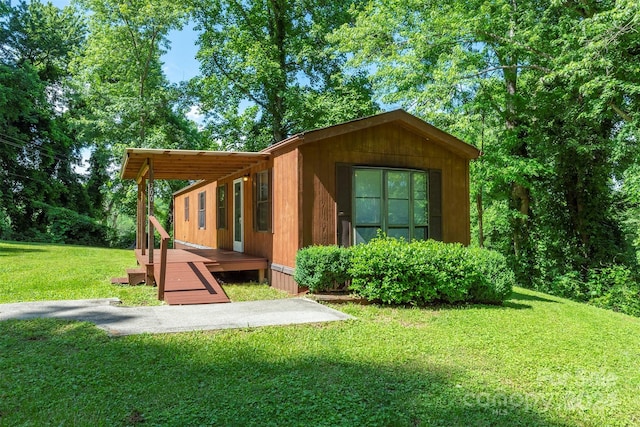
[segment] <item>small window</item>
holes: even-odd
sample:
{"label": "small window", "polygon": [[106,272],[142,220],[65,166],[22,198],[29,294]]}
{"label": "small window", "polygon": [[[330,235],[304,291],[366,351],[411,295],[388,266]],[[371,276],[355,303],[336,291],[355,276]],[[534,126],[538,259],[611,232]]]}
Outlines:
{"label": "small window", "polygon": [[198,194],[198,225],[199,229],[206,229],[206,192],[203,191]]}
{"label": "small window", "polygon": [[226,184],[222,184],[217,187],[217,196],[216,200],[217,208],[217,229],[226,229],[226,222],[227,218],[226,211]]}
{"label": "small window", "polygon": [[189,221],[189,198],[187,195],[184,200],[184,218],[185,222]]}
{"label": "small window", "polygon": [[270,185],[270,175],[268,170],[256,173],[254,181],[254,204],[255,208],[254,221],[254,226],[255,230],[265,232],[270,231],[271,227],[271,208]]}

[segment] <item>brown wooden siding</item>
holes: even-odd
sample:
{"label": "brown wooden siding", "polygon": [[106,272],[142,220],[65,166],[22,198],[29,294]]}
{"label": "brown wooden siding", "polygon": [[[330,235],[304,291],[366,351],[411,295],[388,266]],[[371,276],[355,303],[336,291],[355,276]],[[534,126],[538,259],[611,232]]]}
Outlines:
{"label": "brown wooden siding", "polygon": [[220,185],[227,184],[227,194],[226,207],[227,215],[226,228],[217,230],[217,242],[218,248],[224,249],[233,250],[233,181],[248,175],[249,179],[243,182],[243,196],[244,208],[243,212],[244,224],[244,253],[264,257],[271,261],[272,257],[273,233],[269,232],[259,232],[254,230],[254,206],[253,196],[254,176],[257,172],[268,170],[272,167],[272,161],[265,161],[249,169],[244,170],[219,181]]}
{"label": "brown wooden siding", "polygon": [[[216,248],[216,221],[215,208],[216,186],[215,182],[208,182],[195,186],[187,192],[175,196],[174,205],[174,239],[180,241],[194,244],[211,248]],[[198,226],[198,194],[204,190],[206,193],[206,211],[205,228],[201,230]],[[189,196],[189,220],[185,221],[184,199]]]}
{"label": "brown wooden siding", "polygon": [[273,253],[272,262],[289,267],[294,267],[296,254],[301,244],[300,226],[303,222],[300,217],[299,201],[300,194],[299,173],[302,166],[299,162],[299,154],[297,149],[289,149],[274,156],[273,163],[273,216],[274,220],[273,229]]}
{"label": "brown wooden siding", "polygon": [[300,146],[299,148],[304,164],[302,192],[303,228],[303,246],[314,244],[336,244],[337,240],[335,201],[335,189],[336,163],[342,163],[365,166],[395,167],[426,170],[431,169],[438,169],[442,171],[442,223],[443,241],[469,244],[469,198],[468,161],[414,133],[396,124],[384,124],[355,132]]}
{"label": "brown wooden siding", "polygon": [[[227,225],[225,229],[216,230],[216,183],[202,184],[175,196],[175,239],[210,247],[233,250],[232,187],[234,180],[249,174],[250,178],[244,185],[245,253],[263,257],[278,265],[293,268],[298,248],[314,244],[337,244],[336,217],[336,163],[353,165],[406,168],[424,170],[434,169],[442,171],[442,240],[469,244],[469,161],[395,123],[388,123],[305,144],[288,146],[274,150],[271,159],[221,180],[219,184],[227,184]],[[253,177],[255,173],[272,168],[272,203],[273,220],[271,232],[258,232],[253,230]],[[197,194],[207,190],[207,230],[197,230]],[[272,272],[272,281],[279,283],[277,287],[293,292],[297,292],[290,283],[290,276],[279,271]],[[190,221],[184,222],[184,199],[190,196]]]}

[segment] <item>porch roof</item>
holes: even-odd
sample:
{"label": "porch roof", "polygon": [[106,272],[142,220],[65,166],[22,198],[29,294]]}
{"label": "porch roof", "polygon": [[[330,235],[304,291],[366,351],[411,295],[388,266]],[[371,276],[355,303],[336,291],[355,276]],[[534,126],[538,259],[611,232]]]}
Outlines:
{"label": "porch roof", "polygon": [[126,148],[121,174],[122,179],[132,179],[137,180],[146,175],[151,163],[153,167],[153,179],[202,180],[217,180],[236,172],[250,167],[269,158],[270,154],[266,153],[244,152],[231,152],[187,150],[155,149],[139,148]]}

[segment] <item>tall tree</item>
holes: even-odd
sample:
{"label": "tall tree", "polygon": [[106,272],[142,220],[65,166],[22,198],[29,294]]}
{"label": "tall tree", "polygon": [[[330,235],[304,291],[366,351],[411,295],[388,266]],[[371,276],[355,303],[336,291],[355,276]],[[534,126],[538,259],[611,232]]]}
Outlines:
{"label": "tall tree", "polygon": [[[376,0],[357,11],[355,24],[343,27],[333,36],[352,56],[352,64],[372,71],[373,85],[386,102],[398,103],[466,140],[483,147],[484,158],[474,166],[475,190],[486,196],[479,211],[494,220],[484,229],[487,243],[510,255],[524,283],[545,283],[567,272],[576,272],[584,278],[588,268],[609,263],[622,245],[618,224],[612,218],[612,178],[615,172],[612,134],[620,135],[620,127],[637,97],[638,70],[629,65],[617,73],[612,66],[617,58],[633,65],[630,55],[637,49],[637,8],[628,2],[544,2],[535,0],[467,1],[443,2],[410,0],[389,1]],[[605,47],[609,40],[617,41],[611,53]]]}
{"label": "tall tree", "polygon": [[68,108],[71,95],[69,84],[69,62],[83,44],[85,32],[83,20],[70,8],[59,9],[49,4],[31,0],[30,4],[23,1],[11,9],[2,4],[3,18],[0,23],[0,113],[0,156],[2,188],[2,203],[11,231],[4,230],[15,237],[38,238],[47,231],[46,214],[49,206],[60,206],[82,212],[88,211],[88,201],[78,175],[72,169],[77,161],[80,147],[75,140],[68,119]]}
{"label": "tall tree", "polygon": [[154,126],[163,124],[162,119],[154,114],[161,110],[160,117],[170,105],[168,83],[162,71],[161,55],[165,52],[169,44],[168,35],[171,30],[181,28],[185,21],[187,11],[184,6],[170,1],[120,0],[83,0],[79,3],[85,7],[90,16],[90,32],[86,53],[78,63],[77,71],[91,97],[93,120],[98,125],[101,136],[114,143],[142,146],[154,146],[161,137],[149,129]]}
{"label": "tall tree", "polygon": [[361,74],[345,74],[340,71],[346,57],[332,50],[325,36],[349,19],[348,9],[353,2],[335,2],[327,0],[244,0],[195,0],[194,13],[200,35],[198,41],[202,76],[193,82],[203,110],[209,114],[211,134],[226,148],[258,149],[285,138],[293,133],[373,113],[378,109],[372,102],[370,88]]}
{"label": "tall tree", "polygon": [[[184,112],[177,107],[181,94],[179,88],[170,84],[163,74],[161,56],[169,47],[169,31],[182,28],[189,11],[184,5],[167,0],[156,1],[140,0],[81,0],[81,4],[89,14],[90,30],[85,54],[76,64],[76,74],[81,90],[85,93],[86,101],[83,114],[78,121],[81,138],[96,145],[92,157],[91,172],[93,191],[101,190],[103,196],[95,198],[104,202],[114,225],[121,213],[135,215],[135,192],[131,190],[131,183],[121,182],[115,175],[105,181],[105,177],[113,162],[119,162],[125,147],[195,148],[199,145],[199,137],[196,126],[184,118]],[[158,197],[162,197],[164,187],[160,184]]]}

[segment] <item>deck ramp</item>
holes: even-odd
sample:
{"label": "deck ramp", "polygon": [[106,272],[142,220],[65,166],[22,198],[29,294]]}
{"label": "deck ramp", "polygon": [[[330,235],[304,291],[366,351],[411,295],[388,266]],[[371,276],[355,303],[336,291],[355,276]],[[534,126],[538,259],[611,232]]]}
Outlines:
{"label": "deck ramp", "polygon": [[[164,300],[171,305],[199,304],[220,303],[231,302],[224,291],[202,261],[188,261],[184,262],[168,262],[166,268],[166,282],[164,296]],[[154,266],[154,272],[157,278],[160,274],[160,267],[159,263]]]}

